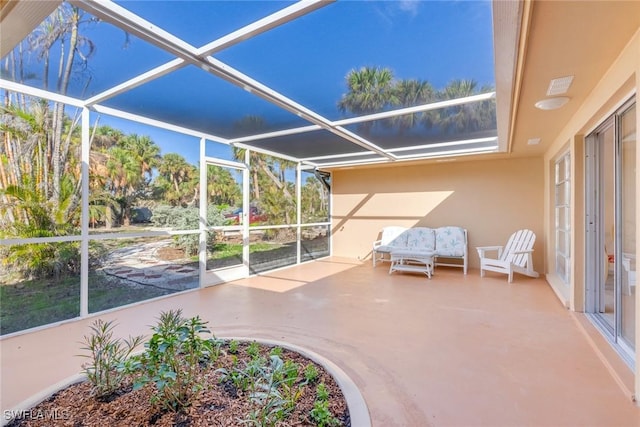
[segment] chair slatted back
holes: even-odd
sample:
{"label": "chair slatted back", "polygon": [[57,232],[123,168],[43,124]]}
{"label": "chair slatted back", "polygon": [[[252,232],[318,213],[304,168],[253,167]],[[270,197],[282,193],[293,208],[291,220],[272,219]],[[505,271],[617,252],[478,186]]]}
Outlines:
{"label": "chair slatted back", "polygon": [[532,231],[527,229],[522,230],[519,230],[512,234],[503,250],[500,259],[521,267],[525,267],[528,259],[528,254],[517,254],[513,252],[532,250],[536,237]]}

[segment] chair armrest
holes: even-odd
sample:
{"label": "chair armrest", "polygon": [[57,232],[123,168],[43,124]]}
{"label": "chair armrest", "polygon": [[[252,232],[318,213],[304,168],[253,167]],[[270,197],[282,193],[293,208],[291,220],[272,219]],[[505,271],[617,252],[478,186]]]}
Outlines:
{"label": "chair armrest", "polygon": [[494,250],[500,250],[504,247],[502,246],[485,246],[481,247],[476,247],[477,250],[487,251]]}
{"label": "chair armrest", "polygon": [[534,250],[535,249],[532,249],[528,250],[514,251],[511,253],[516,254],[529,254],[533,252]]}
{"label": "chair armrest", "polygon": [[373,242],[373,247],[374,249],[382,245],[382,240],[377,240]]}
{"label": "chair armrest", "polygon": [[504,246],[485,246],[481,247],[476,247],[478,253],[480,257],[480,258],[484,258],[484,256],[485,252],[492,251],[496,251],[498,252],[498,256],[500,256]]}

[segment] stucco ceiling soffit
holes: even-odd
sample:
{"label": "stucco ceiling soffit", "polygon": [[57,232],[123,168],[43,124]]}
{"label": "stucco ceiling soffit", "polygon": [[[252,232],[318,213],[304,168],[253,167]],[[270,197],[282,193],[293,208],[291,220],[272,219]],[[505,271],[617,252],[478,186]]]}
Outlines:
{"label": "stucco ceiling soffit", "polygon": [[2,31],[0,31],[0,59],[8,53],[48,16],[58,7],[61,2],[57,0],[45,1],[2,1],[0,4],[0,23],[2,27]]}
{"label": "stucco ceiling soffit", "polygon": [[[562,132],[572,117],[580,110],[590,94],[596,88],[640,26],[640,2],[617,1],[599,2],[539,1],[532,3],[528,23],[528,30],[521,33],[527,38],[520,42],[519,54],[521,58],[520,71],[517,77],[519,86],[514,96],[516,103],[512,111],[512,124],[510,140],[512,153],[520,155],[543,155]],[[566,105],[554,110],[539,110],[534,105],[540,101],[557,95],[549,95],[548,91],[551,80],[575,76],[565,96],[570,99]],[[540,138],[540,145],[527,145],[527,140]],[[605,103],[605,98],[598,101]],[[609,92],[606,97],[614,95]]]}

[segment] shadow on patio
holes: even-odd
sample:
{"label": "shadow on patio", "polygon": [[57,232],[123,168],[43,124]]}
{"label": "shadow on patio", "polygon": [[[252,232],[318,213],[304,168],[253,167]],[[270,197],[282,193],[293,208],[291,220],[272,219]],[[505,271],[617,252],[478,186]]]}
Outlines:
{"label": "shadow on patio", "polygon": [[[593,343],[598,337],[583,316],[564,309],[544,280],[518,276],[510,286],[503,275],[492,275],[480,280],[477,269],[464,276],[459,269],[438,268],[431,281],[420,275],[387,273],[387,267],[346,259],[330,258],[210,288],[171,296],[102,315],[103,319],[116,319],[121,335],[145,333],[160,311],[180,307],[187,316],[202,315],[219,337],[246,336],[282,340],[311,349],[335,362],[351,376],[365,397],[375,426],[483,425],[490,426],[534,425],[539,426],[640,426],[640,410],[631,402],[632,373],[625,367],[613,369]],[[31,395],[80,371],[79,343],[93,317],[2,340],[2,409],[12,408]]]}

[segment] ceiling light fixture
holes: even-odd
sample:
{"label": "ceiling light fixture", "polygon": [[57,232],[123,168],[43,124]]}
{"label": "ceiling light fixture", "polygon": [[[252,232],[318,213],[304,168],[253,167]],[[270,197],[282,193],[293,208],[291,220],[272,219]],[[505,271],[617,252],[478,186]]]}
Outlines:
{"label": "ceiling light fixture", "polygon": [[542,138],[532,138],[527,141],[528,146],[529,145],[536,145],[540,143],[541,139]]}
{"label": "ceiling light fixture", "polygon": [[565,105],[570,99],[569,97],[554,97],[552,98],[547,98],[539,101],[535,103],[535,107],[542,110],[554,110],[559,108]]}

